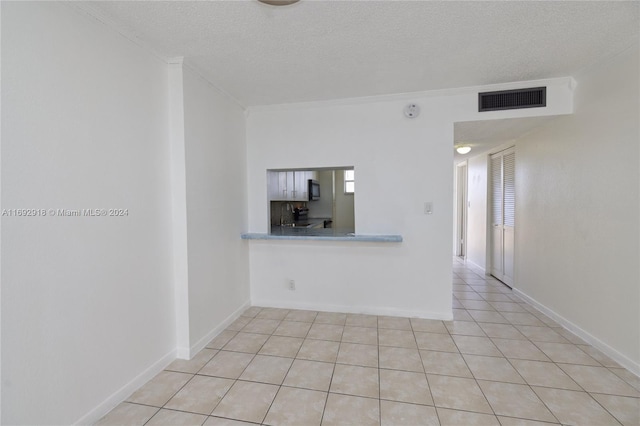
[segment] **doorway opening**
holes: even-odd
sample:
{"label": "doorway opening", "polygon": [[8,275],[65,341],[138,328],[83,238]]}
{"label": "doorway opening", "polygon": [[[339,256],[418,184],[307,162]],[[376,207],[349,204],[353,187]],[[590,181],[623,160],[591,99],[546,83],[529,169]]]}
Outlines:
{"label": "doorway opening", "polygon": [[[515,285],[515,229],[515,148],[510,156],[509,150],[522,136],[530,133],[554,120],[557,116],[545,116],[480,120],[456,122],[454,128],[452,175],[454,192],[452,203],[453,211],[451,237],[453,241],[452,254],[456,260],[483,277],[491,275],[511,287]],[[459,154],[454,148],[459,145],[471,146],[471,153]],[[496,180],[492,183],[492,169],[495,173]],[[492,199],[492,188],[497,192]]]}

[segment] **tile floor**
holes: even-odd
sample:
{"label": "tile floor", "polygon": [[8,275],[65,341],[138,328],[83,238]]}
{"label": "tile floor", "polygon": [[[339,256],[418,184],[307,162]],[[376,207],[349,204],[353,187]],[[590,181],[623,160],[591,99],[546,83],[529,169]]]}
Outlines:
{"label": "tile floor", "polygon": [[505,286],[493,279],[478,275],[454,258],[453,300],[455,320],[448,322],[431,320],[252,307],[189,361],[177,360],[104,417],[98,425],[238,425],[255,424],[278,425],[527,425],[550,424],[593,425],[640,425],[640,379],[518,298]]}

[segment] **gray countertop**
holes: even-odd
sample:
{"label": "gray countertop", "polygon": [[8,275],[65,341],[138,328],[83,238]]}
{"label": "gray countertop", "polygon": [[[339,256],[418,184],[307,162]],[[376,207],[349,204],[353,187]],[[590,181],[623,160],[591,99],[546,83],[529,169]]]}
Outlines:
{"label": "gray countertop", "polygon": [[355,234],[347,229],[347,231],[333,228],[298,228],[273,226],[270,233],[246,233],[241,235],[241,239],[254,240],[315,240],[338,241],[356,241],[379,242],[402,242],[402,236],[398,235],[367,235]]}

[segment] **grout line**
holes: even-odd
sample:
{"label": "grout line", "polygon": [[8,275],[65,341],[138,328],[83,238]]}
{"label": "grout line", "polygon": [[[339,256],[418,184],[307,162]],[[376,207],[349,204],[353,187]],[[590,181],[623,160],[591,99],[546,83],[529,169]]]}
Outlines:
{"label": "grout line", "polygon": [[[321,425],[324,420],[324,417],[326,410],[328,402],[328,398],[330,394],[331,386],[332,382],[333,384],[333,379],[335,371],[336,364],[334,362],[333,367],[331,374],[331,377],[329,382],[329,386],[326,393],[327,395],[325,401],[321,418]],[[337,360],[337,356],[336,354],[336,358]]]}
{"label": "grout line", "polygon": [[[436,417],[438,420],[439,424],[441,424],[440,416],[436,407],[436,401],[434,397],[433,392],[431,388],[431,384],[429,382],[428,377],[422,356],[421,350],[417,344],[417,339],[416,332],[413,325],[410,320],[410,324],[416,343],[417,348],[418,346],[418,356],[419,356],[426,382],[429,389],[429,393],[436,413]],[[445,329],[448,333],[448,330],[445,324]]]}
{"label": "grout line", "polygon": [[494,416],[497,418],[494,407],[492,406],[482,388],[479,383],[477,378],[473,371],[468,364],[462,352],[460,352],[458,345],[451,335],[452,341],[453,339],[454,344],[458,350],[459,354],[468,370],[472,376],[472,379],[475,383],[477,387],[480,391],[482,395],[485,399],[485,401],[490,408]]}
{"label": "grout line", "polygon": [[234,419],[230,417],[226,417],[217,415],[218,416],[209,415],[205,421],[209,419],[210,418],[214,418],[227,419],[232,421],[233,422],[245,422],[249,424],[256,425],[260,425],[261,423],[252,422],[252,421]]}
{"label": "grout line", "polygon": [[[623,424],[621,420],[611,412],[593,396],[591,392],[587,392],[587,393],[592,400],[593,400],[601,407],[610,415],[622,425]],[[594,393],[598,394],[600,393],[595,392]],[[602,395],[608,395],[606,394],[600,394]]]}
{"label": "grout line", "polygon": [[[510,419],[523,420],[527,422],[535,422],[540,424],[543,425],[549,424],[550,425],[561,425],[560,421],[554,423],[545,421],[528,419],[527,418],[517,417],[501,414],[500,417],[508,418]],[[504,423],[500,422],[501,426]],[[497,420],[500,421],[500,419]]]}
{"label": "grout line", "polygon": [[[558,421],[556,416],[533,388],[550,389],[555,389],[568,392],[582,392],[588,394],[589,398],[618,421],[617,417],[596,400],[592,394],[597,394],[621,397],[637,398],[637,396],[628,396],[602,392],[589,392],[581,385],[576,382],[561,366],[568,365],[604,368],[608,373],[613,375],[631,388],[640,392],[632,383],[615,373],[612,369],[628,370],[621,366],[609,367],[589,354],[582,347],[592,347],[591,345],[575,343],[564,335],[557,332],[557,328],[567,331],[563,327],[550,324],[544,320],[549,318],[542,313],[535,310],[524,309],[531,306],[525,301],[488,300],[483,297],[493,298],[493,295],[501,294],[510,299],[511,290],[494,292],[488,291],[477,291],[472,285],[465,283],[471,290],[467,291],[454,290],[457,292],[474,293],[482,299],[459,299],[452,293],[453,302],[458,302],[463,308],[454,308],[468,315],[472,320],[463,320],[455,319],[451,323],[456,321],[473,323],[482,330],[485,336],[479,336],[471,334],[455,334],[447,327],[448,321],[438,321],[445,326],[446,333],[434,333],[440,335],[447,335],[454,343],[457,352],[426,349],[419,349],[416,332],[414,325],[409,317],[410,330],[413,336],[413,342],[416,346],[421,364],[422,372],[428,385],[433,406],[439,419],[439,414],[437,408],[445,408],[447,407],[437,407],[427,375],[421,351],[447,353],[457,353],[463,360],[472,377],[492,411],[494,416],[498,416],[485,395],[478,381],[519,385],[525,385]],[[400,327],[388,328],[380,327],[381,316],[373,316],[377,321],[377,327],[370,327],[360,324],[347,324],[350,314],[344,314],[346,320],[341,324],[335,324],[331,322],[333,318],[326,318],[327,322],[317,322],[319,313],[314,311],[304,311],[308,312],[316,312],[313,321],[300,321],[286,318],[293,310],[287,310],[287,314],[281,318],[257,317],[262,313],[270,315],[265,308],[252,307],[258,309],[253,317],[242,315],[238,318],[244,318],[242,322],[247,321],[239,330],[224,329],[220,334],[226,331],[234,334],[219,348],[204,347],[215,352],[211,357],[206,360],[196,373],[174,370],[167,368],[163,371],[185,374],[190,374],[191,378],[172,395],[162,407],[158,407],[125,400],[125,403],[151,407],[157,409],[149,421],[163,409],[187,413],[191,412],[173,408],[165,408],[168,403],[197,376],[206,377],[217,377],[199,373],[222,351],[252,355],[251,359],[236,379],[222,378],[228,380],[233,380],[233,383],[220,399],[207,418],[212,416],[215,409],[228,393],[239,381],[249,383],[262,383],[257,381],[241,379],[240,378],[258,355],[290,359],[291,362],[280,385],[268,384],[279,387],[262,420],[263,423],[283,387],[299,389],[307,389],[311,391],[319,390],[295,386],[283,385],[286,378],[290,372],[293,365],[297,360],[302,359],[298,357],[305,342],[309,340],[314,340],[337,343],[335,340],[317,339],[308,337],[314,324],[342,327],[335,361],[331,362],[312,360],[307,361],[322,362],[333,366],[329,383],[329,387],[325,393],[325,402],[321,418],[324,420],[329,393],[339,394],[343,393],[330,392],[333,381],[337,364],[343,364],[338,362],[338,357],[342,348],[347,344],[358,345],[368,345],[368,343],[350,342],[343,341],[346,327],[362,327],[376,330],[378,389],[378,401],[379,415],[382,416],[381,403],[384,399],[381,394],[381,370],[414,372],[414,371],[391,368],[381,368],[380,353],[382,347],[388,347],[412,350],[414,348],[406,348],[396,345],[389,346],[380,344],[379,331],[384,330],[409,331]],[[529,384],[519,371],[514,365],[514,361],[526,361],[552,363],[561,371],[580,389],[565,389],[551,386],[535,385]],[[484,379],[478,379],[469,366],[465,356],[481,356],[506,359],[509,365],[525,383],[523,384],[513,383],[500,380]],[[571,345],[593,360],[597,365],[579,364],[572,362],[557,362],[552,359],[540,348],[543,344],[562,345]],[[547,357],[547,360],[507,357],[503,351],[495,344],[494,339],[525,342],[529,343]],[[462,337],[473,337],[486,339],[493,344],[501,355],[471,354],[465,354],[461,352],[459,347],[455,340],[455,336]],[[286,338],[303,339],[294,357],[271,354],[258,354],[273,336]],[[267,336],[266,340],[261,344],[259,349],[255,352],[230,351],[224,348],[241,333]],[[311,324],[303,337],[293,336],[282,336],[275,333],[284,321]],[[488,336],[486,331],[481,325],[497,324],[501,326],[510,327],[520,333],[523,339],[517,339],[510,337]],[[559,335],[565,342],[549,342],[538,339],[533,340],[521,331],[526,327],[537,327],[543,333],[551,332]],[[262,320],[277,321],[277,325],[270,333],[242,331],[255,320]],[[498,323],[476,320],[468,311],[489,312],[494,312],[503,317],[507,323]],[[473,302],[482,302],[492,307],[492,310],[478,309],[466,309],[459,300],[467,301],[467,305],[479,305]],[[510,311],[497,308],[501,306],[513,309],[513,302],[527,312]],[[486,280],[483,290],[497,288],[498,284]],[[512,321],[522,322],[528,316],[535,318],[538,322],[527,321],[527,324],[516,324]],[[447,374],[429,373],[435,376],[458,377]],[[377,399],[375,398],[349,394],[342,394],[362,398]],[[403,403],[421,406],[426,405],[409,402],[395,401]],[[448,409],[476,413],[473,411],[454,408],[447,408]],[[279,312],[285,310],[274,308],[274,312]],[[521,418],[523,417],[502,416],[512,418]],[[345,364],[366,367],[354,364]],[[433,333],[429,331],[423,331],[427,333]],[[205,415],[199,413],[192,414]],[[467,276],[470,274],[462,274]],[[216,339],[219,335],[212,340]]]}
{"label": "grout line", "polygon": [[[640,393],[640,381],[636,384],[633,383],[625,378],[620,376],[613,371],[611,370],[621,370],[629,372],[628,371],[628,370],[621,366],[619,367],[606,367],[611,373],[615,375],[626,383]],[[595,392],[598,393],[600,392]]]}
{"label": "grout line", "polygon": [[[507,361],[512,368],[524,382],[527,387],[538,399],[545,407],[552,416],[560,423],[560,421],[555,414],[547,405],[538,395],[535,391],[521,375],[515,367],[511,363],[509,359],[505,355],[499,347],[494,343],[492,339],[490,339],[491,343],[494,345]],[[472,369],[468,365],[467,360],[462,356],[463,359],[469,370],[473,376],[476,382],[487,402],[496,416],[497,416],[493,407],[489,402],[484,391],[478,382],[478,380]],[[515,324],[511,324],[515,328],[522,333]],[[523,334],[528,341],[532,341],[527,336]],[[478,323],[476,320],[476,324],[481,328]],[[509,319],[505,317],[507,320]],[[499,314],[502,315],[502,313]],[[454,342],[455,344],[455,339]]]}
{"label": "grout line", "polygon": [[[260,423],[264,423],[276,399],[282,388],[282,385],[280,385],[279,384],[278,389],[265,413]],[[284,382],[284,377],[283,380]]]}
{"label": "grout line", "polygon": [[[559,422],[559,420],[555,414],[551,411],[547,405],[537,394],[524,378],[520,374],[516,368],[514,368],[509,359],[505,355],[499,347],[489,338],[489,340],[498,351],[502,354],[504,358],[523,381],[529,390],[534,393],[534,394],[547,409],[555,419]],[[461,355],[465,364],[471,373],[477,385],[491,409],[497,419],[497,415],[493,407],[489,401],[484,391],[480,385],[477,378],[475,373],[473,371],[469,366],[467,360],[461,352]],[[482,329],[482,328],[474,318],[476,325]],[[457,344],[454,339],[454,343],[457,347]],[[503,314],[497,310],[496,310],[501,315]],[[524,337],[528,339],[528,335]],[[490,305],[494,307],[491,303]],[[514,326],[513,324],[510,325]]]}
{"label": "grout line", "polygon": [[[149,419],[144,423],[145,425],[154,417],[159,413],[161,409],[163,409],[177,394],[178,393],[195,377],[194,373],[191,378],[180,387],[177,391],[173,393],[156,413]],[[191,374],[189,373],[181,373],[184,374]]]}
{"label": "grout line", "polygon": [[[380,372],[381,368],[380,357],[380,346],[379,329],[380,328],[376,327],[376,343],[378,354],[378,370],[379,404],[378,402],[379,410],[379,415],[378,419],[380,424],[382,421],[382,415],[381,402],[382,398],[381,391],[381,376]],[[376,317],[376,324],[377,326],[379,321]]]}

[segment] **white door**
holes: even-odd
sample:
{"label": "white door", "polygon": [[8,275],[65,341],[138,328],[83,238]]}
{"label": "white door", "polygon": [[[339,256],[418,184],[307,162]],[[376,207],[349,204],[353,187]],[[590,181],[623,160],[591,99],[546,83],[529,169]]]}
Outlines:
{"label": "white door", "polygon": [[491,246],[491,274],[509,286],[513,286],[514,269],[515,197],[515,148],[510,148],[504,151],[491,155],[491,181],[490,185],[491,209],[491,227],[490,232]]}

